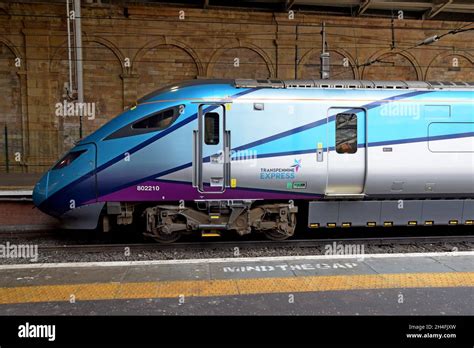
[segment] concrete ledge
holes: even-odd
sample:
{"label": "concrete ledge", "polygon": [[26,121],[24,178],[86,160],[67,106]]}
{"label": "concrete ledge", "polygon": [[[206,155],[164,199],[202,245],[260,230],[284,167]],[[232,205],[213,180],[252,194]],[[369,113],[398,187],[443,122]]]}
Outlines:
{"label": "concrete ledge", "polygon": [[32,200],[32,190],[1,190],[0,188],[0,201],[27,201],[31,202]]}
{"label": "concrete ledge", "polygon": [[16,189],[12,190],[0,190],[0,196],[11,196],[15,197],[20,196],[31,196],[32,194],[32,190]]}
{"label": "concrete ledge", "polygon": [[0,232],[2,233],[7,232],[5,233],[11,232],[15,234],[16,235],[20,234],[23,232],[30,232],[41,231],[54,230],[58,227],[58,223],[54,224],[50,224],[32,225],[0,225]]}

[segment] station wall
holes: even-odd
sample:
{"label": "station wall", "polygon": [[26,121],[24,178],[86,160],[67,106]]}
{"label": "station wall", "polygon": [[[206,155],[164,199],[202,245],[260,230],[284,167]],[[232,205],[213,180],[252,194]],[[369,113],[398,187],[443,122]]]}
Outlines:
{"label": "station wall", "polygon": [[[437,43],[419,48],[405,50],[429,36],[440,34],[469,23],[448,21],[394,20],[394,47],[392,42],[391,19],[386,19],[328,16],[295,12],[292,19],[287,13],[253,12],[242,10],[185,8],[181,7],[136,5],[130,6],[85,4],[82,9],[84,84],[85,102],[93,103],[95,117],[83,117],[83,136],[87,135],[145,94],[170,83],[187,79],[222,78],[255,78],[304,79],[319,78],[321,42],[321,21],[326,23],[328,49],[331,55],[331,79],[419,80],[451,80],[474,81],[474,34],[470,32],[446,36]],[[9,172],[42,172],[79,139],[79,117],[57,116],[57,105],[68,101],[63,87],[68,80],[66,9],[64,4],[17,3],[13,1],[0,3],[0,172],[6,172],[5,129],[7,125]],[[365,67],[364,62],[378,61]]]}

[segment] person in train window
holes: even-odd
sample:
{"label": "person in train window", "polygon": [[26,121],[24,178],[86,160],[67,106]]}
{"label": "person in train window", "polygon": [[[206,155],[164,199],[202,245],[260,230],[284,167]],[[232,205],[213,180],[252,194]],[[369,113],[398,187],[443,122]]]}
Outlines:
{"label": "person in train window", "polygon": [[338,114],[336,118],[336,149],[337,153],[344,154],[346,153],[351,154],[357,152],[357,116],[354,114]]}
{"label": "person in train window", "polygon": [[344,143],[337,145],[336,149],[337,153],[350,153],[348,154],[355,153],[357,149],[357,147],[355,143],[354,143],[344,142],[346,143]]}

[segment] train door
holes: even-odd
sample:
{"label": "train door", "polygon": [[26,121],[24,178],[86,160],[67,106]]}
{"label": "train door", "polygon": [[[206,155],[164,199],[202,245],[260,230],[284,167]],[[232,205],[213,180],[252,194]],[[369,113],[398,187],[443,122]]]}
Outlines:
{"label": "train door", "polygon": [[366,172],[366,110],[358,108],[331,108],[328,110],[327,123],[327,129],[328,139],[327,143],[328,165],[328,172],[326,191],[326,195],[362,195],[364,191]]}
{"label": "train door", "polygon": [[193,184],[201,193],[223,193],[229,185],[230,177],[230,131],[226,130],[226,110],[224,104],[218,104],[210,103],[208,104],[200,104],[198,110],[198,129],[194,131],[194,147],[193,170]]}

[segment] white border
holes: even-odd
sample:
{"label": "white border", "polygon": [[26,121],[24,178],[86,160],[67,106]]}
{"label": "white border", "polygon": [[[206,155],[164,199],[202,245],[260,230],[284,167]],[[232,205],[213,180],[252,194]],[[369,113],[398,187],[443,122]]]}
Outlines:
{"label": "white border", "polygon": [[320,255],[298,256],[259,257],[214,258],[210,259],[190,259],[168,260],[131,261],[94,262],[53,263],[24,264],[4,265],[0,265],[0,270],[30,269],[67,268],[100,267],[133,266],[166,265],[197,264],[235,263],[242,262],[263,262],[286,261],[311,260],[330,260],[351,259],[362,261],[366,259],[389,258],[402,258],[433,257],[474,256],[474,251],[463,251],[461,252],[440,252],[418,253],[371,254],[361,255]]}
{"label": "white border", "polygon": [[0,196],[32,196],[33,191],[31,190],[0,190]]}

